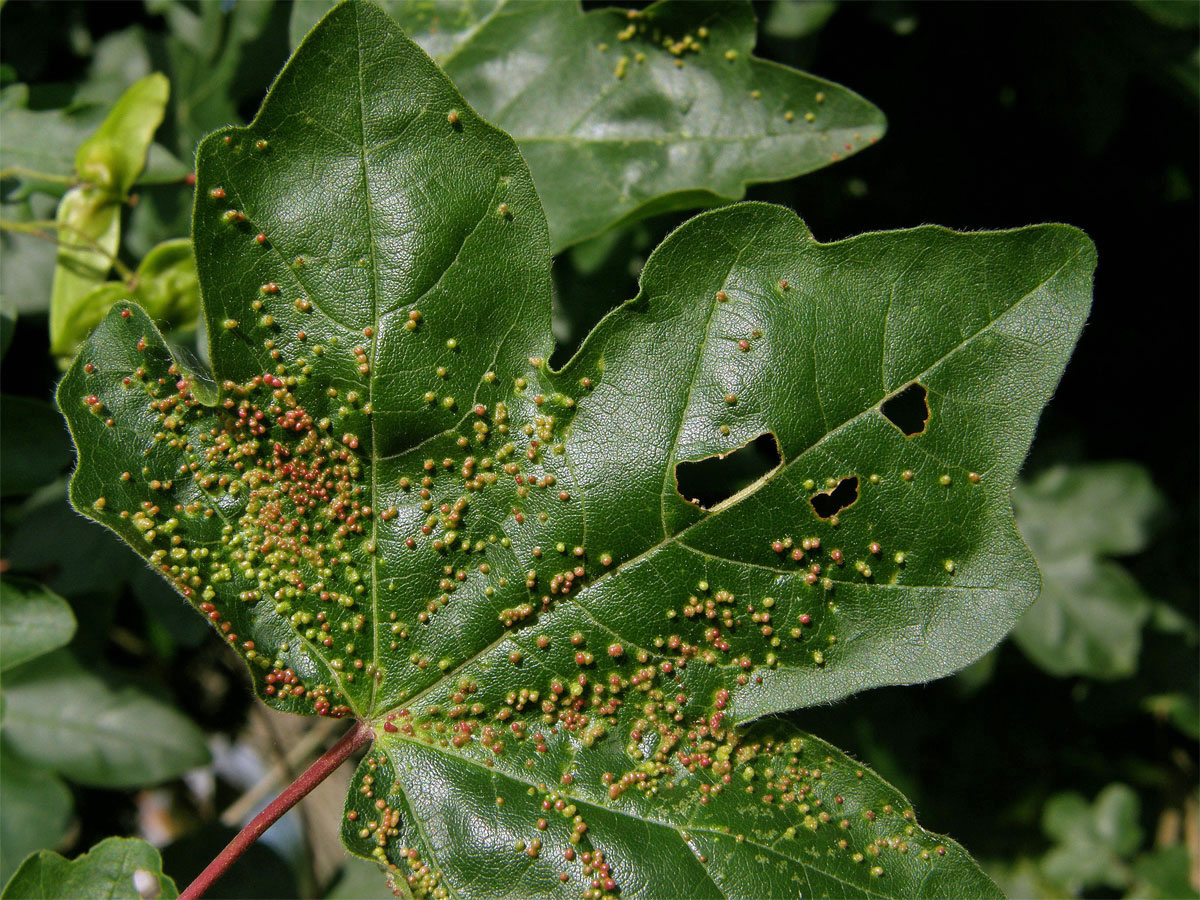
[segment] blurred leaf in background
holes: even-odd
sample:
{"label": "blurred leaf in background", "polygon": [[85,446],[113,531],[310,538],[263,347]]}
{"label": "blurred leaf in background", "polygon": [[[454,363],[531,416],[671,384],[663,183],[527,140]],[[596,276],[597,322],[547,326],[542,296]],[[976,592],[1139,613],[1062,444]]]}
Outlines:
{"label": "blurred leaf in background", "polygon": [[89,332],[79,333],[75,323],[88,318],[89,296],[118,262],[121,208],[143,168],[153,136],[162,120],[170,88],[167,78],[157,72],[140,79],[121,96],[96,131],[80,145],[75,155],[75,176],[82,182],[68,191],[59,204],[56,214],[58,249],[50,306],[51,351],[61,356],[72,356],[79,342]]}
{"label": "blurred leaf in background", "polygon": [[80,857],[70,861],[52,851],[44,851],[27,859],[7,884],[2,895],[5,900],[51,900],[55,898],[105,898],[109,900],[173,900],[178,894],[174,881],[162,872],[162,864],[158,851],[145,841],[113,837],[105,840]]}
{"label": "blurred leaf in background", "polygon": [[1129,572],[1111,558],[1135,555],[1147,546],[1152,521],[1165,505],[1146,468],[1130,461],[1053,468],[1019,485],[1013,496],[1020,529],[1038,561],[1044,579],[1038,603],[1025,614],[1013,632],[1013,638],[1030,659],[1055,676],[1081,675],[1104,680],[1131,676],[1137,670],[1142,628],[1151,614],[1152,601]]}
{"label": "blurred leaf in background", "polygon": [[1063,885],[1075,896],[1082,889],[1102,886],[1121,888],[1129,884],[1133,874],[1127,861],[1142,843],[1142,833],[1139,823],[1140,803],[1136,794],[1129,786],[1117,783],[1104,788],[1091,803],[1077,792],[1066,792],[1053,796],[1043,811],[1042,828],[1055,844],[1042,860],[1041,867],[1046,877]]}

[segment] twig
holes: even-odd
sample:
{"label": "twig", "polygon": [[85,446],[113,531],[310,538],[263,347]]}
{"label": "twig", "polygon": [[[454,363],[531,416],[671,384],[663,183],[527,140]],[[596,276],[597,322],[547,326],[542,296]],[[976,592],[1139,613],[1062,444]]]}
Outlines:
{"label": "twig", "polygon": [[[317,749],[321,744],[311,744],[311,749],[303,755],[295,755],[296,747],[286,754],[281,749],[282,745],[272,719],[272,712],[265,706],[256,704],[253,708],[267,734],[271,751],[283,778],[290,783],[297,775],[301,763],[306,762],[309,753]],[[300,820],[300,829],[305,851],[302,855],[303,877],[300,897],[311,898],[316,896],[317,878],[315,856],[313,852],[313,822],[307,804],[301,803],[296,808],[296,814]],[[307,739],[316,731],[323,743],[329,729],[310,726],[311,732],[298,743],[297,747],[312,743]],[[319,725],[333,725],[330,720],[320,720]]]}
{"label": "twig", "polygon": [[16,177],[24,177],[54,183],[73,185],[77,183],[73,176],[60,175],[30,169],[20,166],[11,166],[0,171],[0,180]]}
{"label": "twig", "polygon": [[363,721],[357,723],[329,750],[319,758],[241,831],[180,895],[180,900],[197,900],[272,825],[343,763],[358,749],[374,740],[374,732]]}

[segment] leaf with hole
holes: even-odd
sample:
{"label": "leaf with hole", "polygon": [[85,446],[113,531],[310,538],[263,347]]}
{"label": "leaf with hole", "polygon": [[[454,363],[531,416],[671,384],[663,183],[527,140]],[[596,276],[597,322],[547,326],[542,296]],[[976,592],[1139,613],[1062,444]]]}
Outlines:
{"label": "leaf with hole", "polygon": [[[832,700],[877,685],[928,681],[968,664],[997,643],[1036,596],[1037,570],[1014,525],[1008,495],[1042,407],[1055,387],[1088,310],[1094,250],[1082,232],[1058,225],[965,235],[930,227],[820,244],[790,210],[748,203],[700,215],[669,236],[645,264],[639,294],[604,319],[562,370],[551,369],[549,233],[530,176],[512,139],[479,119],[443,74],[374,6],[340,5],[304,40],[249,127],[222,129],[200,145],[193,233],[216,388],[177,359],[140,309],[118,303],[82,350],[57,392],[81,455],[70,489],[75,508],[118,533],[188,598],[248,663],[258,695],[278,710],[365,720],[376,734],[346,803],[344,842],[406,882],[414,894],[574,896],[592,888],[625,896],[996,895],[995,887],[957,844],[921,829],[901,793],[818,738],[761,715]],[[707,511],[676,490],[677,467],[736,450],[769,433],[779,464]],[[884,400],[915,381],[928,391],[929,421],[909,436],[880,412]],[[857,499],[825,518],[812,501],[853,477]]]}
{"label": "leaf with hole", "polygon": [[[663,212],[722,204],[743,197],[748,185],[792,178],[828,166],[874,143],[885,131],[885,117],[876,107],[843,86],[753,56],[757,23],[750,3],[662,0],[642,10],[600,9],[585,13],[575,0],[510,0],[432,5],[412,0],[390,0],[383,6],[437,62],[478,112],[516,138],[545,209],[554,252],[618,225]],[[308,2],[293,6],[292,37],[296,44],[330,3]]]}

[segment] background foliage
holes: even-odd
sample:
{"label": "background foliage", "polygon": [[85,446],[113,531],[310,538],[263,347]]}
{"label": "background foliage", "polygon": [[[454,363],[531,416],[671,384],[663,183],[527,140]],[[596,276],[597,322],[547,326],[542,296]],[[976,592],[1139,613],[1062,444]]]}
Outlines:
{"label": "background foliage", "polygon": [[[920,688],[884,689],[792,716],[798,724],[868,762],[912,799],[925,825],[961,840],[1013,896],[1194,896],[1197,870],[1196,462],[1197,31],[1191,5],[1165,3],[990,6],[758,3],[758,54],[848,86],[886,113],[889,131],[878,147],[799,180],[750,187],[747,196],[796,208],[822,242],[870,230],[933,222],[968,230],[1059,220],[1081,226],[1097,244],[1100,261],[1091,321],[1042,426],[1015,500],[1020,526],[1044,568],[1046,593],[1009,642],[963,674]],[[87,141],[131,85],[158,70],[170,82],[143,171],[116,164],[87,200],[115,211],[119,265],[91,277],[89,291],[141,269],[140,297],[188,343],[190,282],[161,244],[188,234],[190,159],[199,137],[222,124],[246,122],[287,54],[293,11],[287,3],[149,3],[139,5],[8,3],[0,11],[0,147],[4,221],[27,225],[4,230],[0,290],[5,305],[2,389],[3,718],[0,722],[1,882],[35,849],[58,849],[71,859],[108,835],[143,836],[162,848],[165,873],[184,885],[255,805],[255,785],[310,758],[330,732],[307,735],[255,705],[241,669],[211,632],[127,550],[64,504],[70,447],[51,400],[66,337],[52,345],[56,247],[27,224],[52,220]],[[235,896],[366,896],[382,890],[375,872],[343,865],[334,825],[318,794],[217,889]],[[638,262],[687,214],[673,211],[637,221],[566,250],[555,262],[557,363],[607,309],[634,293]],[[38,623],[37,647],[49,653],[31,675],[7,644],[23,623]],[[112,728],[72,727],[99,708]],[[57,722],[22,712],[60,709]],[[341,785],[325,801],[340,809]],[[28,177],[31,168],[60,180]]]}

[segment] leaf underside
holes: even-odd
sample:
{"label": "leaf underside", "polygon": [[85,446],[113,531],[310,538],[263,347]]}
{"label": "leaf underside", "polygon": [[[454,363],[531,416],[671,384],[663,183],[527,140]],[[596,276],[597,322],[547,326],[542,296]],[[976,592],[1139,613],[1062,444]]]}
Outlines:
{"label": "leaf underside", "polygon": [[[830,165],[874,144],[885,131],[885,116],[876,107],[844,86],[752,56],[757,29],[750,3],[664,0],[639,11],[605,8],[585,14],[576,0],[518,0],[431,4],[415,0],[389,0],[382,5],[416,42],[432,55],[479,114],[514,137],[531,172],[546,213],[554,252],[622,223],[673,210],[710,206],[742,198],[749,184],[790,179]],[[293,6],[292,35],[296,44],[331,2],[310,2]]]}
{"label": "leaf underside", "polygon": [[[605,319],[566,367],[550,370],[549,240],[536,193],[513,140],[480,120],[428,58],[373,6],[347,3],[331,12],[296,51],[251,126],[214,133],[199,147],[194,235],[216,386],[177,361],[138,307],[116,306],[62,381],[58,398],[81,453],[70,491],[76,508],[122,535],[205,614],[248,663],[260,696],[275,709],[366,719],[378,738],[357,773],[343,822],[346,845],[392,869],[419,896],[606,896],[994,896],[997,890],[957,845],[919,829],[900,794],[833,748],[781,721],[738,727],[761,715],[831,700],[876,685],[928,681],[978,658],[1004,635],[1037,594],[1037,569],[1014,528],[1007,492],[1088,310],[1093,251],[1085,235],[1062,225],[966,236],[931,227],[819,244],[790,210],[749,203],[698,216],[671,235],[645,265],[639,295]],[[676,491],[675,465],[729,452],[770,431],[783,461],[751,488],[708,512]],[[916,381],[925,388],[929,420],[909,437],[880,411],[884,400]],[[824,519],[812,499],[857,478],[856,501]]]}

